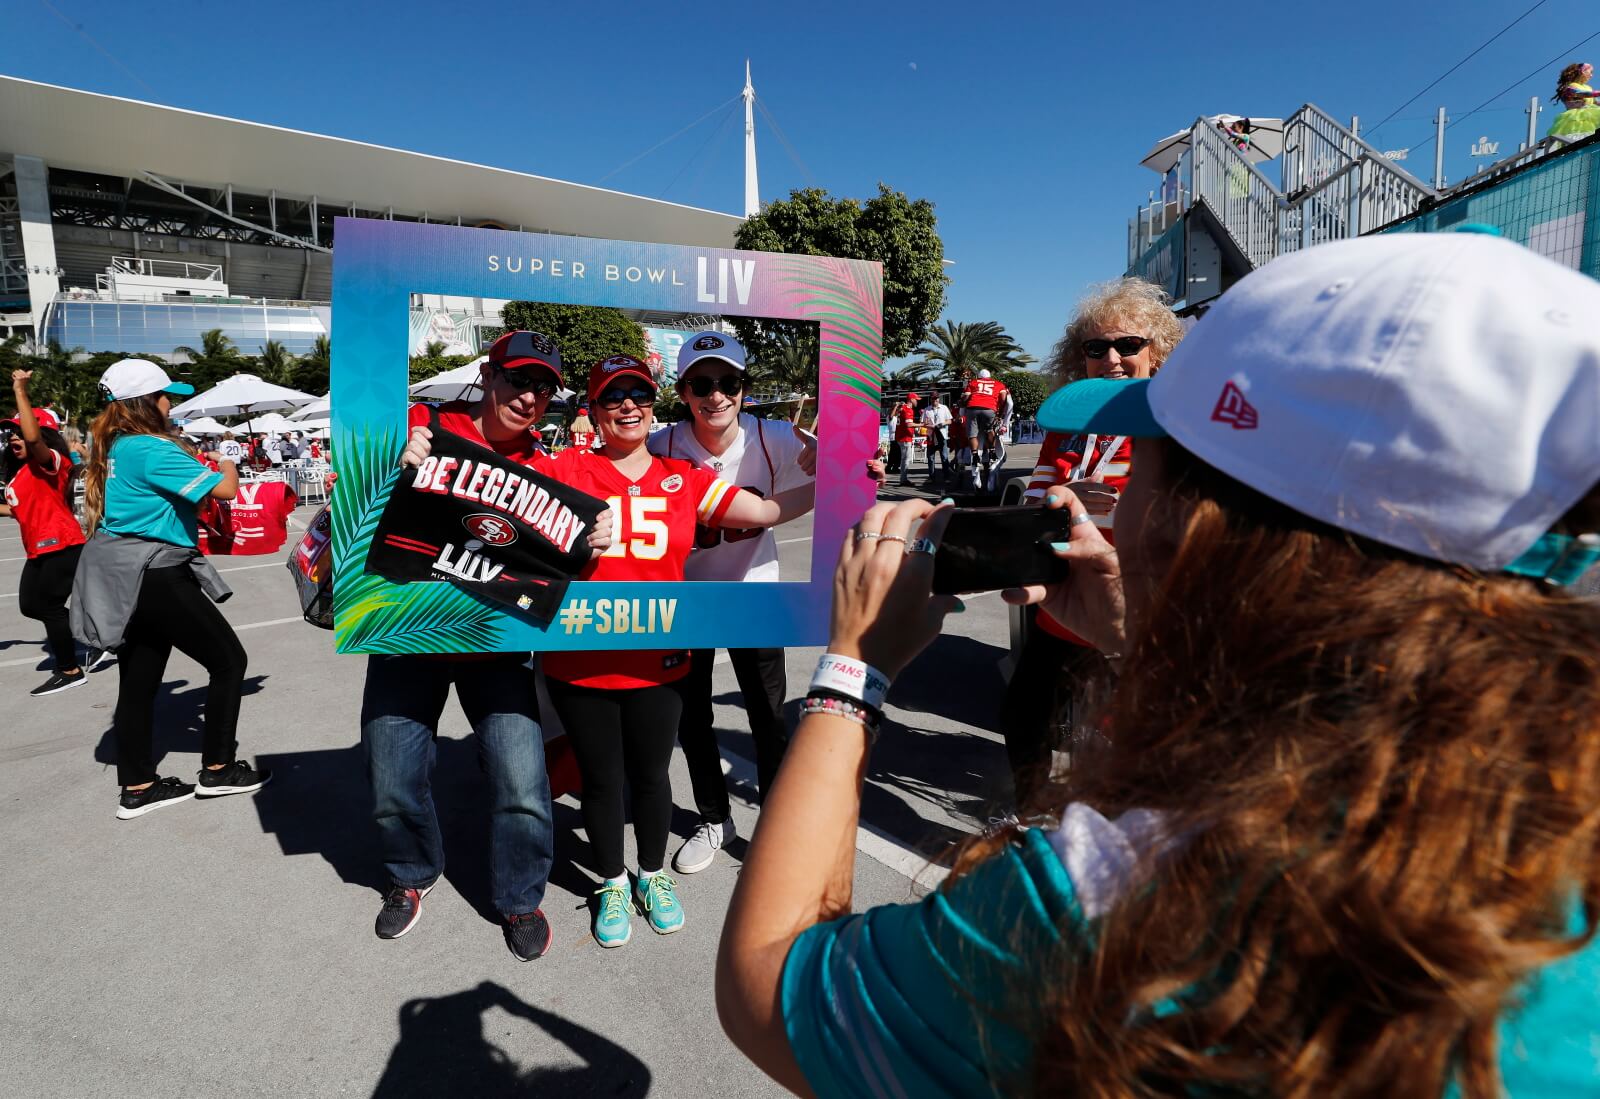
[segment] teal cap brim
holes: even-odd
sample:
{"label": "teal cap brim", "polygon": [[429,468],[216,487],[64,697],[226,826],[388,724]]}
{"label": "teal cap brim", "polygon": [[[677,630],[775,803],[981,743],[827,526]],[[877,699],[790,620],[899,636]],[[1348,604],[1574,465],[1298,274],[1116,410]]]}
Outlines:
{"label": "teal cap brim", "polygon": [[192,384],[186,383],[172,383],[161,392],[176,396],[190,396],[194,394],[195,390]]}
{"label": "teal cap brim", "polygon": [[1153,417],[1148,398],[1149,379],[1085,379],[1065,386],[1047,399],[1037,412],[1036,421],[1048,431],[1068,433],[1089,433],[1148,438],[1166,437],[1167,433]]}

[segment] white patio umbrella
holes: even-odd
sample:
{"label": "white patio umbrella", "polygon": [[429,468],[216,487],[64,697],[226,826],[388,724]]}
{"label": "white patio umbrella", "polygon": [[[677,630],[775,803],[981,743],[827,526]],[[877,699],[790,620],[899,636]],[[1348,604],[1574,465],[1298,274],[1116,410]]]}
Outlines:
{"label": "white patio umbrella", "polygon": [[272,412],[255,417],[250,422],[249,431],[256,434],[269,433],[275,433],[280,434],[301,429],[303,425],[285,417],[280,413]]}
{"label": "white patio umbrella", "polygon": [[486,361],[487,356],[481,356],[467,364],[441,373],[409,387],[409,393],[414,399],[445,401],[461,400],[477,395],[482,363]]}
{"label": "white patio umbrella", "polygon": [[232,430],[211,417],[201,417],[189,421],[182,425],[182,430],[187,434],[197,437],[212,435],[219,435]]}
{"label": "white patio umbrella", "polygon": [[[1273,159],[1282,154],[1284,143],[1284,124],[1282,119],[1248,117],[1228,114],[1208,116],[1205,121],[1213,126],[1219,124],[1240,123],[1248,144],[1240,150],[1251,162],[1257,164]],[[1161,139],[1142,160],[1141,164],[1163,175],[1178,163],[1191,141],[1192,127]]]}
{"label": "white patio umbrella", "polygon": [[177,418],[202,415],[247,417],[246,431],[257,430],[252,426],[254,413],[297,408],[316,400],[314,395],[266,382],[252,374],[237,374],[226,379],[210,390],[195,396],[173,408],[172,415]]}
{"label": "white patio umbrella", "polygon": [[324,396],[315,399],[310,403],[299,408],[289,415],[288,420],[299,421],[318,419],[326,419],[331,411],[331,403],[330,396]]}

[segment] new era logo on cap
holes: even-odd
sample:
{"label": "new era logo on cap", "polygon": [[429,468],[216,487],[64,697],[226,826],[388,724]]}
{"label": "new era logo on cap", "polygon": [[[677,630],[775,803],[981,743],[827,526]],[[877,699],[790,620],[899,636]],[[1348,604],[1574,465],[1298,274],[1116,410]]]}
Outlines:
{"label": "new era logo on cap", "polygon": [[1229,424],[1236,430],[1250,430],[1258,427],[1258,413],[1245,397],[1243,393],[1233,381],[1228,381],[1224,386],[1211,415],[1213,421]]}

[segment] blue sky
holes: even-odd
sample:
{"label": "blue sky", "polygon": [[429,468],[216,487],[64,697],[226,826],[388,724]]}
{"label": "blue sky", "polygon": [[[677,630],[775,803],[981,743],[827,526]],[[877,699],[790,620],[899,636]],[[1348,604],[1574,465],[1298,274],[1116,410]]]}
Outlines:
{"label": "blue sky", "polygon": [[[1284,116],[1306,101],[1371,127],[1537,1],[1459,0],[1445,7],[1365,0],[1297,7],[1278,2],[1097,4],[841,3],[774,4],[296,3],[249,7],[171,0],[160,7],[93,0],[10,0],[0,41],[0,72],[20,77],[389,145],[738,213],[742,200],[742,128],[735,103],[629,167],[617,169],[738,93],[749,56],[757,94],[783,134],[757,114],[763,200],[814,184],[837,195],[866,196],[881,182],[936,203],[952,276],[946,318],[1000,321],[1033,355],[1044,357],[1085,285],[1123,272],[1128,218],[1159,179],[1137,163],[1152,143],[1206,113]],[[1431,114],[1441,104],[1456,118],[1537,68],[1539,73],[1448,133],[1447,176],[1457,181],[1474,168],[1469,146],[1484,134],[1510,153],[1525,132],[1528,96],[1549,97],[1558,66],[1538,67],[1600,27],[1600,10],[1578,0],[1550,0],[1383,127],[1375,142],[1386,149],[1430,141],[1406,162],[1418,175],[1432,172]],[[1600,38],[1578,52],[1600,62]]]}

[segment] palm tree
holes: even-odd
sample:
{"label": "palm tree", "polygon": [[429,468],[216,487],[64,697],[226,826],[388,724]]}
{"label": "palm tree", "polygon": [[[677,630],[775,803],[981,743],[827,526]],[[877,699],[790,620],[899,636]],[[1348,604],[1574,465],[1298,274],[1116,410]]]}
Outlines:
{"label": "palm tree", "polygon": [[186,370],[180,370],[196,388],[197,392],[202,392],[229,377],[243,370],[249,363],[239,352],[230,337],[219,327],[202,332],[202,344],[198,350],[186,345],[176,347],[173,353],[187,356],[191,362]]}
{"label": "palm tree", "polygon": [[930,381],[937,369],[933,363],[924,361],[905,364],[897,369],[884,374],[883,385],[885,390],[907,389]]}
{"label": "palm tree", "polygon": [[749,366],[748,372],[752,388],[759,386],[772,390],[784,398],[793,393],[815,394],[819,369],[819,348],[816,338],[811,335],[780,332]]}
{"label": "palm tree", "polygon": [[258,373],[264,380],[281,385],[290,385],[297,358],[288,352],[281,342],[269,339],[263,344],[261,352],[256,359]]}
{"label": "palm tree", "polygon": [[322,335],[317,337],[310,352],[299,359],[294,371],[294,387],[310,393],[319,394],[328,392],[330,387],[331,343],[328,335]]}
{"label": "palm tree", "polygon": [[915,351],[924,357],[924,363],[939,368],[941,381],[965,382],[983,369],[997,372],[1024,367],[1035,360],[1025,353],[997,322],[990,321],[969,323],[946,321],[930,329],[925,340]]}

